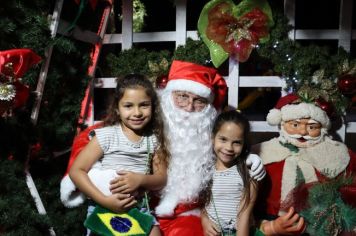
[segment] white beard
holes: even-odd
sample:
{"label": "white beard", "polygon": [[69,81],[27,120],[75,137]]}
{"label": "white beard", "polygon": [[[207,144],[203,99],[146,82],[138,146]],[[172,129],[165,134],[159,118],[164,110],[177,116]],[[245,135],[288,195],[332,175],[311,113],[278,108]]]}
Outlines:
{"label": "white beard", "polygon": [[202,189],[206,187],[213,174],[214,156],[212,151],[211,132],[212,125],[217,113],[214,107],[210,104],[200,112],[187,112],[181,109],[175,107],[172,100],[171,91],[166,91],[161,94],[161,104],[164,118],[166,134],[170,145],[169,148],[171,155],[170,163],[168,169],[168,178],[166,187],[162,191],[161,201],[156,209],[156,214],[160,216],[168,216],[173,215],[175,207],[180,203],[191,203],[197,199]]}
{"label": "white beard", "polygon": [[[282,123],[280,129],[280,133],[279,140],[283,143],[289,143],[295,146],[300,148],[304,148],[311,147],[324,141],[324,139],[327,134],[327,129],[325,128],[321,128],[321,132],[319,136],[318,137],[314,137],[298,135],[292,135],[287,133],[284,128]],[[298,141],[298,138],[303,138],[307,141],[303,142]]]}

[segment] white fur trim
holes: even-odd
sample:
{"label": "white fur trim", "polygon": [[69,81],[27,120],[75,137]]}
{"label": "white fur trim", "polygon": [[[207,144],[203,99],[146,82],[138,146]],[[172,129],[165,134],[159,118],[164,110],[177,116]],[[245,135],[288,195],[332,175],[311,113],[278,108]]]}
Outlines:
{"label": "white fur trim", "polygon": [[266,119],[268,123],[269,124],[273,126],[279,125],[282,121],[287,121],[296,119],[301,118],[311,118],[319,122],[323,125],[323,127],[329,128],[330,126],[330,121],[328,116],[325,111],[322,110],[322,109],[315,105],[310,103],[301,103],[299,104],[291,104],[283,106],[280,110],[278,109],[271,109],[268,114]]}
{"label": "white fur trim", "polygon": [[159,203],[159,204],[155,209],[155,214],[158,216],[162,217],[166,217],[173,216],[175,207],[178,205],[179,201],[177,195],[170,193],[164,196]]}
{"label": "white fur trim", "polygon": [[209,99],[210,102],[212,102],[214,98],[214,95],[210,88],[206,86],[201,83],[190,80],[184,79],[173,79],[175,80],[170,80],[167,84],[165,90],[174,91],[178,90],[190,92],[205,98]]}
{"label": "white fur trim", "polygon": [[76,187],[67,174],[61,181],[60,186],[60,198],[62,202],[66,207],[71,208],[76,207],[80,205],[84,202],[86,198],[85,195],[77,190]]}
{"label": "white fur trim", "polygon": [[298,166],[303,175],[306,184],[307,183],[313,182],[318,180],[314,168],[311,164],[304,160],[297,158],[294,156],[290,156],[285,160],[285,164],[284,164],[282,177],[281,192],[281,201],[285,200],[288,194],[292,190],[296,187],[297,175],[297,168]]}
{"label": "white fur trim", "polygon": [[195,209],[193,209],[182,213],[177,216],[196,216],[200,217],[201,215],[201,210],[197,208]]}
{"label": "white fur trim", "polygon": [[296,154],[292,154],[289,149],[281,145],[278,138],[274,138],[270,140],[253,146],[252,151],[260,156],[264,165],[284,160],[290,156],[293,155],[297,158],[306,160],[314,166],[318,171],[323,172],[328,171],[327,176],[331,178],[336,176],[345,170],[350,161],[350,157],[347,146],[341,142],[335,141],[331,139],[327,136],[325,136],[325,141],[322,142],[311,147],[303,148],[299,148],[299,152]]}
{"label": "white fur trim", "polygon": [[282,119],[282,115],[280,110],[278,109],[271,109],[268,114],[266,119],[269,125],[274,126],[279,125],[281,123]]}
{"label": "white fur trim", "polygon": [[286,105],[281,108],[281,111],[282,121],[287,121],[296,119],[301,118],[311,118],[319,122],[323,125],[323,127],[329,128],[330,126],[330,121],[328,116],[325,111],[322,110],[322,109],[315,105],[311,103],[302,103],[298,104],[294,104]]}

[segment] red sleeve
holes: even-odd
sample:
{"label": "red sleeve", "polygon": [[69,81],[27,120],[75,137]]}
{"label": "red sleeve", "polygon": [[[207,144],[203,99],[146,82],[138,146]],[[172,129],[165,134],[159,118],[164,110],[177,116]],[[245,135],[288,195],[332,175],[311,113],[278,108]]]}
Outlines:
{"label": "red sleeve", "polygon": [[354,152],[350,149],[349,148],[350,162],[347,168],[348,172],[350,172],[356,174],[356,153]]}
{"label": "red sleeve", "polygon": [[99,128],[103,126],[103,123],[101,122],[89,127],[82,131],[75,137],[73,141],[72,148],[68,163],[67,169],[65,175],[68,174],[69,171],[74,161],[83,148],[87,145],[90,140],[89,137],[89,133],[93,130]]}
{"label": "red sleeve", "polygon": [[256,202],[256,206],[255,210],[259,218],[266,218],[266,215],[278,215],[279,209],[280,209],[281,187],[282,174],[283,174],[284,161],[283,161],[268,164],[266,164],[265,167],[267,174],[265,178],[262,182],[259,191],[258,198]]}

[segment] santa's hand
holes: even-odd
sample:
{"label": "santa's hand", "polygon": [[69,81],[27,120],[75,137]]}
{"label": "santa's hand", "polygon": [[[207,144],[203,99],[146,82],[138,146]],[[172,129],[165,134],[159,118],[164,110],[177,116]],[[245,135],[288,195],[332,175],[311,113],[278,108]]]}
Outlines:
{"label": "santa's hand", "polygon": [[267,221],[262,223],[262,227],[261,227],[265,235],[298,235],[302,234],[306,227],[304,220],[304,218],[299,216],[299,214],[295,213],[294,209],[292,206],[285,215],[281,216],[276,219],[272,221]]}
{"label": "santa's hand", "polygon": [[246,160],[246,164],[249,168],[249,173],[252,178],[258,181],[262,180],[265,177],[266,173],[266,172],[261,159],[258,155],[254,154],[249,154],[249,155]]}

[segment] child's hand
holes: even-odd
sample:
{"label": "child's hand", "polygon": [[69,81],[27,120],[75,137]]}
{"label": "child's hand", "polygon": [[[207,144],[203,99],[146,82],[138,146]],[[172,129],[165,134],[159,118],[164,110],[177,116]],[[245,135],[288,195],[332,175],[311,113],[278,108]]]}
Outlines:
{"label": "child's hand", "polygon": [[140,174],[129,171],[119,171],[118,174],[120,175],[110,182],[110,190],[113,194],[116,193],[132,193],[138,189],[141,185],[143,178],[145,175]]}
{"label": "child's hand", "polygon": [[201,219],[204,235],[205,236],[220,236],[221,234],[219,227],[207,217],[205,216],[206,217],[202,217]]}
{"label": "child's hand", "polygon": [[103,206],[109,209],[114,212],[119,213],[125,212],[129,210],[130,208],[134,207],[137,203],[137,202],[134,198],[134,197],[129,194],[115,193],[117,194],[109,195],[111,196],[106,196]]}

